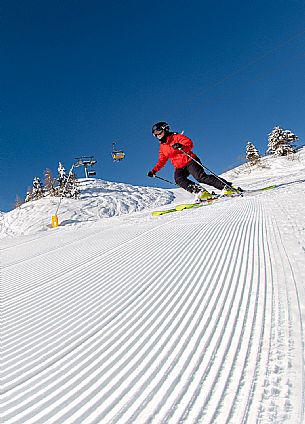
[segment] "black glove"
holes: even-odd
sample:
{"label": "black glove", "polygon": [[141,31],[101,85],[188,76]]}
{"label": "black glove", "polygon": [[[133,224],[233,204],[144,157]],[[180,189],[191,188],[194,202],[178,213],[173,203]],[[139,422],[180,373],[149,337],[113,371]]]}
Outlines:
{"label": "black glove", "polygon": [[148,177],[154,177],[156,173],[156,172],[152,170],[153,171],[149,171],[147,174]]}
{"label": "black glove", "polygon": [[172,145],[172,148],[176,150],[182,148],[183,147],[181,143],[176,143]]}

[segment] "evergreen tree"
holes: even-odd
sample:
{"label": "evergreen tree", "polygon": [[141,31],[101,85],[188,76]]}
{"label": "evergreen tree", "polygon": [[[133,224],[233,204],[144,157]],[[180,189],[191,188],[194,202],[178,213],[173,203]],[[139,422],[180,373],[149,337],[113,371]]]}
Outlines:
{"label": "evergreen tree", "polygon": [[16,194],[15,207],[15,208],[19,208],[23,203],[22,199],[17,195]]}
{"label": "evergreen tree", "polygon": [[61,191],[63,190],[66,184],[68,178],[66,174],[65,169],[61,162],[59,162],[58,169],[58,178],[59,186]]}
{"label": "evergreen tree", "polygon": [[250,165],[254,165],[258,163],[260,160],[261,156],[259,152],[256,148],[253,143],[249,142],[248,142],[246,146],[246,158]]}
{"label": "evergreen tree", "polygon": [[54,178],[53,177],[51,170],[47,168],[44,172],[44,188],[48,195],[49,194],[51,196],[55,196],[56,194],[56,179]]}
{"label": "evergreen tree", "polygon": [[25,202],[28,202],[33,200],[33,188],[31,187],[29,187],[27,193],[26,192]]}
{"label": "evergreen tree", "polygon": [[279,127],[275,127],[272,131],[268,136],[268,145],[267,154],[273,154],[277,156],[286,156],[296,152],[293,142],[299,139],[298,137],[289,130],[285,130]]}
{"label": "evergreen tree", "polygon": [[74,172],[70,172],[67,178],[67,181],[65,187],[63,191],[63,196],[72,198],[76,199],[78,198],[80,193],[78,187],[78,183],[76,175]]}
{"label": "evergreen tree", "polygon": [[33,187],[32,198],[33,200],[37,200],[43,197],[44,195],[43,185],[38,177],[35,177],[33,181]]}

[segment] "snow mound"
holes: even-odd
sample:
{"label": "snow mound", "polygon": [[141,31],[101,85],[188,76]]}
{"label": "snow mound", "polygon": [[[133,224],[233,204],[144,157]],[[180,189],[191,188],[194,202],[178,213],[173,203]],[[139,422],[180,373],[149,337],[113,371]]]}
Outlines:
{"label": "snow mound", "polygon": [[[80,179],[80,199],[76,200],[63,198],[57,213],[60,222],[60,226],[72,226],[79,225],[83,223],[96,222],[102,219],[140,211],[153,207],[159,207],[172,202],[175,196],[172,191],[158,188],[135,186],[129,184],[110,182],[98,179]],[[11,237],[33,233],[50,229],[51,218],[56,212],[61,199],[48,197],[36,201],[25,203],[22,206],[2,215],[0,222],[0,238]]]}

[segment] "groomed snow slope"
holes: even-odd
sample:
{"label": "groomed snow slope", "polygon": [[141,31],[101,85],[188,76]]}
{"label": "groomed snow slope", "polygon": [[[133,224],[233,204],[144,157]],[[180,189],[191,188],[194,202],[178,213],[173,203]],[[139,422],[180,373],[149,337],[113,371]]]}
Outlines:
{"label": "groomed snow slope", "polygon": [[[2,227],[1,262],[1,423],[125,423],[231,423],[304,423],[304,414],[305,236],[305,163],[302,151],[297,162],[287,164],[286,173],[280,173],[282,158],[270,164],[270,175],[263,169],[248,173],[239,169],[231,172],[237,175],[236,183],[245,186],[265,185],[265,181],[280,183],[280,187],[272,191],[217,202],[212,205],[155,218],[145,211],[78,224],[65,215],[61,228],[50,229],[44,224],[27,236],[9,237],[9,231]],[[20,219],[19,226],[14,220],[15,232],[26,232]],[[173,190],[177,194],[176,203],[183,198],[182,192]],[[34,223],[37,211],[27,218]]]}

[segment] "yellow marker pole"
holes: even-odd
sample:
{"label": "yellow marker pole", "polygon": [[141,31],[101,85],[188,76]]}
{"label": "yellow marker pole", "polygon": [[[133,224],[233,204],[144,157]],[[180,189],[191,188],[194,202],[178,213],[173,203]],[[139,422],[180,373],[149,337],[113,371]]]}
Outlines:
{"label": "yellow marker pole", "polygon": [[52,215],[52,228],[57,228],[59,224],[58,221],[58,216],[56,215]]}

